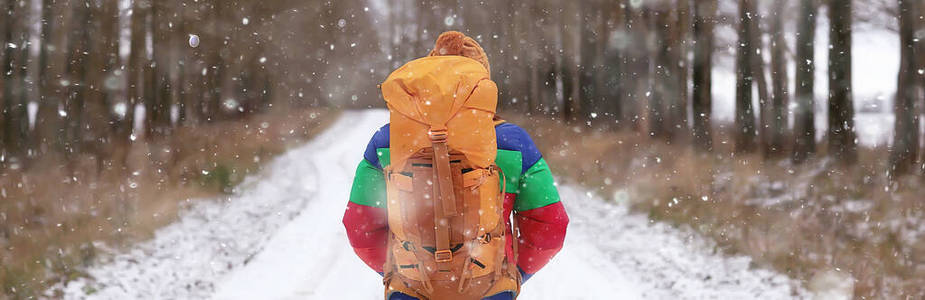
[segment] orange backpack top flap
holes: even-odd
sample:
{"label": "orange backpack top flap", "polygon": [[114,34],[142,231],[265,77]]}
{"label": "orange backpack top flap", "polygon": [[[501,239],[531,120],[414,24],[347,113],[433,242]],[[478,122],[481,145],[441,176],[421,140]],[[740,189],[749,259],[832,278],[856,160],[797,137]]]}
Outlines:
{"label": "orange backpack top flap", "polygon": [[391,165],[400,169],[412,155],[424,148],[430,148],[432,144],[428,134],[429,130],[444,130],[448,132],[447,141],[448,147],[463,154],[475,167],[486,168],[494,163],[497,147],[496,143],[493,118],[497,104],[497,86],[489,78],[489,74],[483,65],[472,59],[459,56],[433,56],[422,58],[409,62],[391,74],[381,86],[383,96],[391,112],[390,129],[390,145]]}

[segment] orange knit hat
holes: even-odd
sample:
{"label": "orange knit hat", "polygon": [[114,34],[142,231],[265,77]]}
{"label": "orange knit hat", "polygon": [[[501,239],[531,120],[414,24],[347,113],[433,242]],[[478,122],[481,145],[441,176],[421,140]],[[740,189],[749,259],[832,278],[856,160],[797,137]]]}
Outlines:
{"label": "orange knit hat", "polygon": [[490,65],[486,54],[480,45],[473,39],[457,31],[448,31],[443,33],[438,37],[433,50],[427,56],[434,56],[453,55],[467,57],[475,60],[479,62],[490,72]]}

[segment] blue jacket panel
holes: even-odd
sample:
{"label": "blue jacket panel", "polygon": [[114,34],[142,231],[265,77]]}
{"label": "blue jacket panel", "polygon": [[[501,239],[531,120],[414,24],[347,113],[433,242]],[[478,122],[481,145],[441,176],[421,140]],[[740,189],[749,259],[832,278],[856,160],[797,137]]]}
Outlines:
{"label": "blue jacket panel", "polygon": [[[542,156],[527,132],[517,125],[510,123],[503,123],[496,126],[496,141],[499,149],[521,152],[523,161],[521,172],[525,172],[537,162]],[[364,158],[371,164],[381,169],[382,167],[377,154],[377,149],[384,148],[389,148],[390,142],[390,128],[388,123],[386,125],[377,130],[371,139],[364,153]]]}

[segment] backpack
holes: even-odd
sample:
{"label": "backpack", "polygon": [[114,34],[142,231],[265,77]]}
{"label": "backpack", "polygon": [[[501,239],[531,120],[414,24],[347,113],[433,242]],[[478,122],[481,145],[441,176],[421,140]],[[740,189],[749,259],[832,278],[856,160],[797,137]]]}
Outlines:
{"label": "backpack", "polygon": [[387,190],[387,211],[390,236],[384,278],[387,299],[392,292],[400,292],[423,299],[477,299],[507,291],[516,295],[519,291],[520,275],[514,264],[516,259],[508,260],[505,254],[506,240],[510,238],[503,217],[503,174],[494,162],[497,151],[494,120],[498,91],[486,68],[475,60],[460,56],[429,56],[412,61],[393,72],[380,86],[390,112],[390,165],[384,168]]}

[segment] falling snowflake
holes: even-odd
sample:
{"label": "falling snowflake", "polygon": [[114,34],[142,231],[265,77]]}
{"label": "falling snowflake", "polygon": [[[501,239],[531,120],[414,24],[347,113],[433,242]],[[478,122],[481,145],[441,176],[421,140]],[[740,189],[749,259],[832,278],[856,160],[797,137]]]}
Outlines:
{"label": "falling snowflake", "polygon": [[196,48],[198,47],[200,43],[200,39],[198,35],[194,34],[190,34],[189,37],[189,44],[192,48]]}

